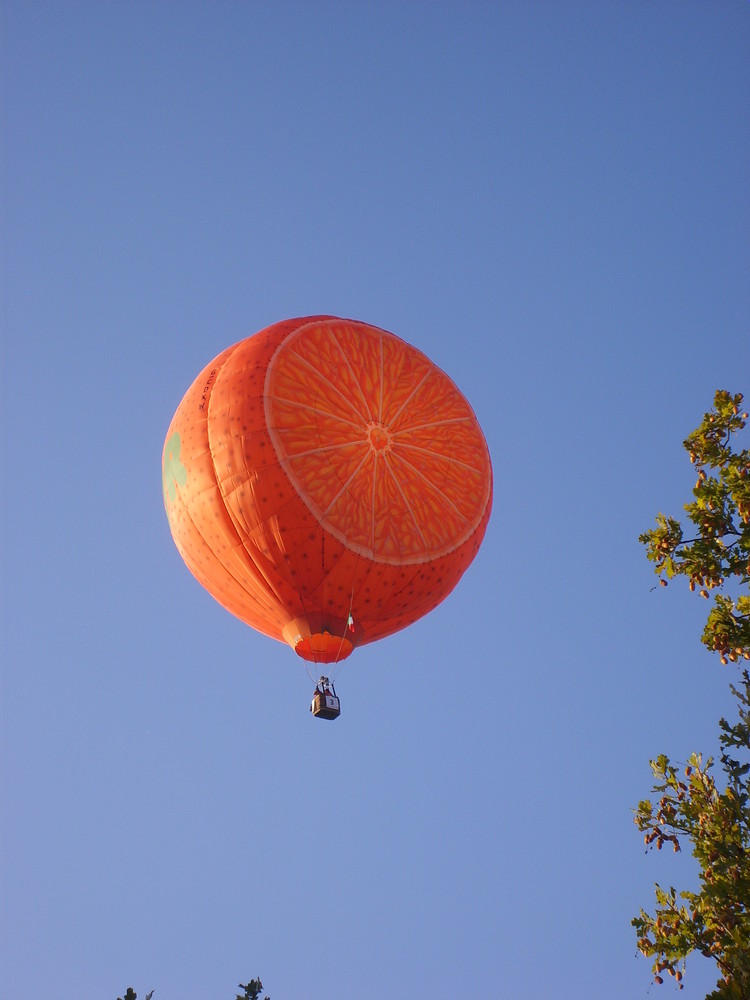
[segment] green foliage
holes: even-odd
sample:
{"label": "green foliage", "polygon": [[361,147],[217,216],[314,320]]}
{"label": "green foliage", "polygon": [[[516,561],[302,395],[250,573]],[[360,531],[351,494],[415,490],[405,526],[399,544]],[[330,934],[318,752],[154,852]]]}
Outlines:
{"label": "green foliage", "polygon": [[685,537],[683,527],[677,519],[660,513],[656,518],[657,526],[639,537],[663,585],[676,576],[687,576],[691,591],[697,588],[701,597],[713,600],[701,640],[710,650],[718,652],[723,664],[743,657],[750,660],[750,595],[730,596],[724,591],[729,582],[746,588],[750,582],[750,451],[733,449],[733,437],[746,426],[748,414],[740,412],[744,396],[719,390],[715,395],[713,410],[706,413],[700,425],[683,443],[699,475],[693,490],[694,500],[684,506],[691,526],[690,537]]}
{"label": "green foliage", "polygon": [[[633,921],[641,953],[652,958],[655,981],[662,984],[664,971],[682,985],[686,957],[695,951],[716,961],[721,977],[710,1000],[750,1000],[750,754],[750,676],[745,669],[740,686],[730,685],[737,704],[737,721],[720,720],[721,768],[724,776],[718,784],[714,774],[714,761],[695,754],[679,769],[664,754],[651,762],[654,798],[639,802],[634,821],[643,834],[648,849],[670,847],[676,852],[688,843],[700,867],[699,892],[678,891],[656,885],[656,908],[653,916],[643,910]],[[682,574],[703,598],[714,597],[702,638],[708,648],[718,653],[723,663],[750,658],[750,595],[742,592],[750,582],[750,453],[732,448],[734,434],[745,427],[747,413],[740,414],[742,396],[717,391],[713,409],[684,443],[698,472],[693,501],[684,507],[694,530],[686,541],[681,523],[660,513],[656,528],[639,536],[663,583]],[[736,589],[734,598],[725,593],[729,583]]]}
{"label": "green foliage", "polygon": [[[670,846],[677,852],[687,840],[700,867],[700,888],[698,892],[666,890],[656,885],[656,909],[654,917],[641,910],[640,916],[633,920],[642,954],[656,959],[653,966],[657,983],[662,981],[664,971],[681,983],[686,955],[694,951],[715,959],[724,981],[720,984],[724,991],[713,995],[750,998],[750,798],[746,779],[750,763],[734,756],[738,750],[750,752],[750,675],[744,671],[742,688],[731,687],[739,705],[738,719],[733,725],[721,719],[721,762],[726,781],[723,789],[718,786],[712,772],[715,762],[693,753],[681,773],[664,754],[650,763],[655,781],[653,792],[659,799],[640,802],[634,818],[648,848]],[[727,986],[741,992],[726,993]]]}

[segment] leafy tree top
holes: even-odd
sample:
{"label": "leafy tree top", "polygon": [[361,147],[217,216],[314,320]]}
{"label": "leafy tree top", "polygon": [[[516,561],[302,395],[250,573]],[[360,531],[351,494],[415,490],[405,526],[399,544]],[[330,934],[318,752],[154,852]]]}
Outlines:
{"label": "leafy tree top", "polygon": [[[261,980],[258,978],[250,980],[248,984],[239,984],[239,988],[245,991],[244,994],[237,994],[236,1000],[261,1000],[260,995],[263,990],[263,985]],[[264,1000],[270,1000],[270,997],[266,996],[261,999]]]}
{"label": "leafy tree top", "polygon": [[[745,428],[749,414],[741,411],[743,396],[722,390],[716,392],[713,409],[705,414],[701,425],[685,439],[684,445],[697,472],[693,501],[685,505],[690,530],[687,536],[679,519],[659,513],[656,527],[639,536],[663,586],[674,577],[686,576],[691,590],[712,601],[702,638],[707,648],[718,653],[723,663],[750,658],[750,594],[745,592],[750,584],[750,452],[746,449],[734,449],[735,435]],[[730,584],[741,591],[732,596],[727,592]]]}

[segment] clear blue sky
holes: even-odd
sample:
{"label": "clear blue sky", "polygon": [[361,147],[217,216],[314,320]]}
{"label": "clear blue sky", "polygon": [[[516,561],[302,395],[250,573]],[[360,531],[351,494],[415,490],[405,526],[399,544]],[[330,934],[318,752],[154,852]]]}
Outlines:
{"label": "clear blue sky", "polygon": [[[694,481],[680,444],[721,387],[750,394],[750,4],[736,0],[429,2],[6,3],[2,7],[2,903],[0,994],[8,1000],[114,1000],[128,985],[159,1000],[231,1000],[238,982],[260,974],[274,1000],[453,1000],[457,997],[632,1000],[657,994],[628,922],[652,897],[652,882],[692,885],[690,858],[645,856],[630,810],[650,787],[649,756],[715,750],[718,715],[729,710],[728,675],[699,645],[704,605],[676,586],[659,591],[636,538],[659,510],[678,511]],[[171,540],[161,498],[161,446],[173,411],[196,373],[224,347],[283,317],[323,312],[354,317],[394,331],[446,369],[471,402],[486,433],[495,470],[495,507],[483,549],[453,596],[410,630],[360,650],[339,671],[343,716],[331,725],[309,717],[310,684],[301,660],[226,614],[188,574]],[[684,1000],[703,997],[715,974],[702,959],[689,964]]]}

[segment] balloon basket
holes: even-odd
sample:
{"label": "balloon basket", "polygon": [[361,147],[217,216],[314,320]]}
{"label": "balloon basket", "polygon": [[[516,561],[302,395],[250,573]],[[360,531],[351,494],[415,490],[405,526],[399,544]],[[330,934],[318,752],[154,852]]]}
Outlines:
{"label": "balloon basket", "polygon": [[311,703],[310,710],[315,717],[330,720],[337,718],[340,714],[340,702],[338,697],[330,693],[323,693],[316,690]]}

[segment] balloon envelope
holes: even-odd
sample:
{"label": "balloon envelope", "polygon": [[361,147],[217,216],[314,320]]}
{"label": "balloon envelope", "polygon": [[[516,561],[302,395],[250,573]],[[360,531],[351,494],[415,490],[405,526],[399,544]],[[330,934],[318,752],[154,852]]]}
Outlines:
{"label": "balloon envelope", "polygon": [[450,379],[421,352],[389,332],[358,321],[321,316],[281,321],[225,350],[200,373],[182,400],[169,427],[163,452],[164,501],[172,535],[185,562],[198,581],[228,610],[259,632],[288,643],[305,659],[326,663],[343,659],[357,646],[399,631],[431,610],[450,593],[476,554],[486,529],[492,502],[492,471],[487,445],[471,407]]}

